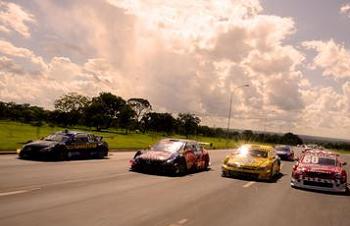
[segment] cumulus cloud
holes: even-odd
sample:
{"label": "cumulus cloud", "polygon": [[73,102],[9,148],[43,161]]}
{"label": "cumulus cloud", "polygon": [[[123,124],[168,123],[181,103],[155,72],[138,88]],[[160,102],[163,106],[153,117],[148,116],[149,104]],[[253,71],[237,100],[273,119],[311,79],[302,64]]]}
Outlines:
{"label": "cumulus cloud", "polygon": [[340,13],[346,15],[350,18],[350,4],[345,4],[343,5],[342,5],[340,9]]}
{"label": "cumulus cloud", "polygon": [[6,73],[13,74],[23,74],[23,71],[20,66],[15,63],[14,62],[14,61],[4,56],[0,57],[0,77],[3,74],[8,74]]}
{"label": "cumulus cloud", "polygon": [[[343,86],[343,93],[321,88],[313,89],[310,80],[300,71],[306,58],[300,49],[286,42],[297,30],[294,19],[272,15],[265,15],[259,0],[159,1],[124,1],[120,0],[96,1],[88,1],[83,5],[78,1],[60,2],[38,0],[34,12],[37,23],[44,21],[47,26],[37,26],[38,32],[35,37],[39,39],[35,48],[0,39],[0,53],[4,55],[0,60],[0,99],[33,103],[52,108],[53,101],[64,93],[77,92],[86,95],[93,96],[103,91],[109,91],[124,98],[143,97],[149,100],[156,111],[181,112],[193,112],[203,117],[203,122],[213,126],[226,127],[230,96],[232,92],[232,126],[260,130],[268,125],[268,130],[278,130],[293,127],[306,131],[297,125],[304,124],[313,117],[323,117],[321,112],[333,101],[338,106],[331,111],[345,111],[350,84]],[[343,72],[347,62],[327,64],[327,60],[315,60],[312,65],[332,71],[327,73]],[[325,51],[320,51],[322,42],[307,42],[303,46],[319,51],[318,55],[323,55]],[[346,55],[337,58],[339,62],[349,54],[344,47],[334,44],[336,52]],[[0,29],[5,33],[8,28],[0,23]],[[337,100],[327,100],[333,95],[338,95]],[[321,96],[321,89],[330,95]],[[327,121],[331,115],[321,120]],[[314,126],[324,126],[321,122]],[[328,52],[335,52],[331,47]],[[249,87],[241,86],[249,83]]]}
{"label": "cumulus cloud", "polygon": [[322,41],[308,41],[301,43],[305,48],[310,49],[316,50],[317,54],[313,60],[310,68],[319,68],[323,70],[323,75],[328,76],[339,79],[344,78],[350,78],[350,50],[346,49],[344,45],[335,43],[333,39],[326,42]]}
{"label": "cumulus cloud", "polygon": [[[66,93],[73,91],[86,95],[92,96],[104,91],[114,92],[119,88],[118,81],[121,77],[115,76],[109,81],[104,80],[104,75],[112,72],[108,69],[112,66],[107,61],[103,61],[104,64],[101,68],[100,65],[91,65],[97,62],[101,62],[101,59],[91,59],[83,65],[79,65],[73,62],[69,58],[63,57],[56,57],[46,64],[47,69],[45,72],[45,76],[23,76],[23,74],[29,73],[24,69],[19,67],[13,60],[6,57],[0,57],[0,80],[2,84],[2,89],[0,89],[0,97],[5,100],[38,104],[38,105],[45,106],[52,108],[53,100]],[[96,76],[102,76],[98,80]],[[44,72],[39,72],[37,73],[41,74]]]}
{"label": "cumulus cloud", "polygon": [[25,10],[20,6],[14,3],[2,1],[2,0],[0,2],[0,32],[9,33],[12,31],[14,31],[18,33],[22,36],[28,39],[31,35],[29,30],[28,23],[32,24],[37,22],[36,21],[34,15],[30,13]]}
{"label": "cumulus cloud", "polygon": [[0,53],[5,55],[8,56],[21,59],[23,64],[28,68],[28,74],[41,75],[45,75],[45,72],[47,68],[47,66],[42,57],[40,56],[35,55],[31,50],[13,45],[11,42],[0,40]]}

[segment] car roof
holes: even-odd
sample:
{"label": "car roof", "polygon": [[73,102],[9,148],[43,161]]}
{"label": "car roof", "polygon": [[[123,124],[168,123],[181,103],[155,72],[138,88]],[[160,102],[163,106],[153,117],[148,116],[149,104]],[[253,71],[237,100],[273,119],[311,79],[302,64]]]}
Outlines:
{"label": "car roof", "polygon": [[273,148],[271,146],[265,145],[250,144],[247,144],[243,145],[239,148],[244,147],[245,147],[245,146],[249,148],[250,149],[257,149],[262,151],[269,152],[273,151]]}
{"label": "car roof", "polygon": [[340,155],[331,151],[327,151],[318,149],[313,149],[311,150],[306,150],[308,151],[304,152],[304,155],[308,154],[315,155],[330,156],[334,156],[338,157]]}
{"label": "car roof", "polygon": [[288,145],[276,145],[275,148],[290,148],[290,146]]}
{"label": "car roof", "polygon": [[186,139],[170,138],[163,138],[165,139],[161,139],[160,141],[175,142],[191,143],[199,143],[198,141]]}
{"label": "car roof", "polygon": [[90,134],[89,133],[78,131],[70,131],[66,130],[64,131],[60,131],[55,134],[59,134],[69,136],[75,136],[79,134],[86,135]]}

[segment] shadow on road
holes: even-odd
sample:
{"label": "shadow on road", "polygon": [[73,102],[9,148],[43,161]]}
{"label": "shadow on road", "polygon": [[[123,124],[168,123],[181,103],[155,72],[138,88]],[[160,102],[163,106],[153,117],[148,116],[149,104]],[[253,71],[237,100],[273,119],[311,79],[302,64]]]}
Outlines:
{"label": "shadow on road", "polygon": [[277,183],[280,179],[286,175],[288,174],[279,173],[279,174],[272,178],[274,179],[270,180],[264,180],[253,178],[246,177],[234,176],[223,176],[223,175],[221,176],[229,179],[236,179],[244,181],[254,181],[264,183]]}
{"label": "shadow on road", "polygon": [[310,189],[304,188],[294,187],[294,189],[299,191],[307,193],[310,192],[322,194],[333,196],[350,196],[350,192],[349,187],[346,192],[342,193],[334,192],[322,191]]}
{"label": "shadow on road", "polygon": [[192,176],[196,174],[204,173],[206,172],[213,171],[213,169],[209,167],[207,170],[195,171],[190,171],[183,175],[176,175],[169,172],[162,172],[154,170],[128,170],[131,172],[147,175],[159,176],[168,177],[175,177],[173,178],[180,177],[187,177]]}
{"label": "shadow on road", "polygon": [[73,158],[65,160],[50,159],[42,158],[21,158],[17,157],[18,160],[25,161],[43,162],[65,162],[74,161],[74,162],[78,161],[95,160],[107,160],[111,159],[109,157],[101,158]]}

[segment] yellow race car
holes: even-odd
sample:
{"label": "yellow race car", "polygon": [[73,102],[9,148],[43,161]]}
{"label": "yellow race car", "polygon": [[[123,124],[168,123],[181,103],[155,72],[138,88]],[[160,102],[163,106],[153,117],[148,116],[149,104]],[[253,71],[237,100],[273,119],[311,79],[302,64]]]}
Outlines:
{"label": "yellow race car", "polygon": [[261,180],[267,180],[272,181],[280,172],[280,167],[281,163],[279,158],[272,147],[268,146],[256,145],[247,145],[242,146],[236,150],[231,154],[225,157],[222,167],[222,176],[227,177],[241,177],[250,179]]}

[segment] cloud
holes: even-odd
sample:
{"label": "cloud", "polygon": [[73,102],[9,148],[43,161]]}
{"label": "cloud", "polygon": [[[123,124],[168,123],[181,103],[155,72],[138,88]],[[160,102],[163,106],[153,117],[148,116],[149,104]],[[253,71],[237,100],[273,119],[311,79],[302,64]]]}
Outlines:
{"label": "cloud", "polygon": [[20,6],[14,3],[8,2],[7,2],[0,0],[0,32],[9,33],[12,31],[15,31],[25,38],[29,38],[31,36],[28,25],[26,24],[30,23],[35,24],[36,22],[34,15],[30,13],[25,10]]}
{"label": "cloud", "polygon": [[326,42],[322,41],[306,41],[301,44],[307,49],[311,49],[316,50],[317,54],[313,60],[310,68],[319,68],[323,70],[323,75],[332,77],[336,79],[344,79],[350,77],[350,50],[346,49],[344,45],[335,43],[332,39]]}
{"label": "cloud", "polygon": [[32,67],[32,71],[33,71],[37,72],[42,70],[43,74],[46,69],[46,64],[43,59],[43,58],[34,54],[31,50],[24,48],[18,47],[14,45],[10,42],[2,40],[0,40],[0,53],[9,56],[17,58],[21,58],[30,62],[29,68],[30,67]]}
{"label": "cloud", "polygon": [[[5,57],[0,57],[0,81],[2,85],[2,89],[0,91],[0,98],[9,101],[32,103],[51,108],[55,99],[66,93],[73,91],[90,96],[97,95],[100,91],[113,92],[119,88],[118,81],[122,78],[115,75],[117,74],[110,70],[111,66],[108,62],[101,59],[91,59],[81,66],[73,62],[68,58],[62,57],[54,57],[46,66],[48,69],[44,72],[37,72],[40,74],[45,73],[45,76],[23,76],[28,74],[27,68],[20,68],[12,59]],[[103,78],[106,72],[107,76],[110,73],[114,73],[114,75],[109,82]],[[101,61],[105,64],[101,68]],[[97,75],[99,79],[96,78]]]}
{"label": "cloud", "polygon": [[3,74],[22,74],[24,73],[20,66],[14,63],[14,61],[4,56],[1,56],[0,59],[0,77]]}
{"label": "cloud", "polygon": [[[181,112],[193,112],[203,117],[203,122],[218,127],[226,127],[230,96],[232,92],[232,127],[262,130],[286,131],[292,129],[303,133],[322,130],[321,134],[327,134],[327,129],[325,123],[333,120],[332,132],[338,126],[342,125],[340,120],[331,118],[336,114],[345,114],[348,108],[350,84],[345,82],[341,90],[320,86],[315,87],[310,78],[303,73],[303,68],[308,59],[304,51],[308,49],[316,50],[317,56],[313,59],[312,66],[323,69],[326,76],[346,78],[348,51],[344,46],[331,42],[312,41],[303,43],[304,48],[298,48],[290,43],[290,39],[297,30],[294,19],[290,18],[264,14],[262,6],[258,0],[163,1],[157,0],[132,1],[110,0],[104,2],[91,0],[82,4],[74,0],[66,2],[38,1],[32,9],[37,24],[35,36],[35,45],[25,42],[0,40],[0,53],[4,55],[0,60],[0,99],[7,101],[27,102],[53,108],[52,102],[64,93],[75,92],[85,95],[94,96],[103,91],[109,91],[126,99],[133,97],[142,97],[148,99],[156,111]],[[0,30],[9,29],[0,25]],[[45,26],[41,26],[41,21],[45,21]],[[249,83],[249,87],[241,86]],[[309,120],[313,122],[305,126]]]}
{"label": "cloud", "polygon": [[350,19],[350,4],[346,4],[342,5],[340,9],[340,13],[345,15],[349,17]]}

